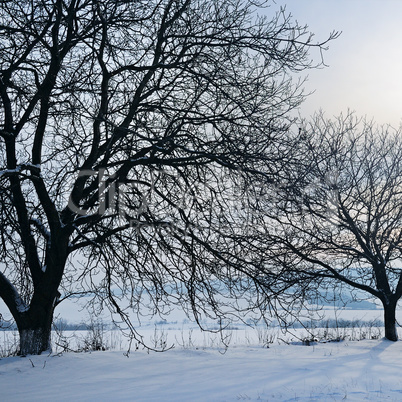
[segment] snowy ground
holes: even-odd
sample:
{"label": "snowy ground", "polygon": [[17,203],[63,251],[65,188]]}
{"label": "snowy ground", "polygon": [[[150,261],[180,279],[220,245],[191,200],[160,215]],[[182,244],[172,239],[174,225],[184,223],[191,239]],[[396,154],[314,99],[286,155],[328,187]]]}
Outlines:
{"label": "snowy ground", "polygon": [[249,345],[231,347],[223,354],[216,348],[187,348],[179,347],[163,353],[149,352],[138,350],[127,357],[120,351],[81,353],[65,353],[61,356],[49,355],[7,358],[0,360],[0,400],[5,401],[153,401],[228,401],[251,400],[276,401],[324,401],[339,400],[358,401],[365,400],[382,401],[402,401],[402,342],[393,343],[385,340],[365,340],[363,341],[318,344],[311,346],[275,344],[267,348]]}
{"label": "snowy ground", "polygon": [[[364,326],[382,318],[382,310],[327,309],[323,311],[325,318],[332,320],[361,320],[352,328],[315,328],[309,332],[301,327],[285,334],[278,328],[252,328],[240,325],[224,331],[223,336],[229,347],[225,347],[218,335],[200,331],[190,322],[178,314],[171,316],[167,321],[157,320],[144,324],[141,331],[147,344],[158,348],[175,346],[164,353],[149,352],[140,346],[137,351],[134,343],[130,354],[126,357],[127,341],[119,331],[101,330],[102,342],[109,350],[96,352],[62,352],[62,345],[68,344],[70,349],[82,349],[91,337],[99,335],[96,331],[63,331],[61,335],[54,334],[53,340],[59,344],[54,346],[52,355],[20,357],[9,357],[0,359],[0,401],[227,401],[255,400],[266,401],[330,401],[335,400],[362,401],[402,401],[402,342],[393,343],[382,339],[383,330],[375,325]],[[0,336],[0,352],[15,346],[17,338],[11,331],[1,331]],[[402,311],[398,310],[398,321],[402,322]],[[336,338],[345,339],[339,342],[327,342]],[[305,342],[315,338],[322,342]],[[355,342],[349,339],[364,339]]]}

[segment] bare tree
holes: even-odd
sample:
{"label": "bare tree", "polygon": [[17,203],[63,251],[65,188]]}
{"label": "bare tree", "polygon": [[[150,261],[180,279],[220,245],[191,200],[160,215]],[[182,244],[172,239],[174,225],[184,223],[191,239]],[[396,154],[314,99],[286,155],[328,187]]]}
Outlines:
{"label": "bare tree", "polygon": [[[395,310],[402,293],[402,133],[389,127],[377,127],[371,122],[357,120],[351,113],[334,121],[327,120],[319,113],[312,122],[301,128],[296,141],[293,179],[276,188],[276,196],[269,209],[265,203],[264,221],[259,230],[266,245],[266,253],[271,265],[266,264],[265,271],[275,278],[296,288],[305,286],[301,296],[334,288],[337,283],[342,283],[353,289],[358,289],[379,299],[384,307],[385,337],[390,340],[397,341]],[[261,233],[262,226],[269,235]]]}
{"label": "bare tree", "polygon": [[91,294],[94,308],[107,306],[121,317],[135,335],[130,319],[131,310],[141,314],[148,305],[152,312],[163,313],[173,303],[186,305],[197,319],[204,313],[219,319],[236,307],[233,273],[241,272],[242,260],[227,259],[210,239],[225,236],[217,224],[233,221],[225,194],[239,174],[274,174],[283,157],[275,144],[285,139],[290,120],[285,116],[303,100],[302,82],[292,82],[290,75],[314,66],[307,53],[312,47],[322,52],[326,42],[315,43],[306,27],[300,26],[281,10],[274,14],[269,7],[264,10],[271,18],[257,16],[257,10],[267,4],[252,1],[182,0],[137,1],[115,0],[23,0],[0,2],[0,88],[1,110],[0,149],[1,249],[0,294],[13,316],[19,329],[21,354],[38,354],[50,347],[50,330],[54,309],[60,301],[73,294]]}

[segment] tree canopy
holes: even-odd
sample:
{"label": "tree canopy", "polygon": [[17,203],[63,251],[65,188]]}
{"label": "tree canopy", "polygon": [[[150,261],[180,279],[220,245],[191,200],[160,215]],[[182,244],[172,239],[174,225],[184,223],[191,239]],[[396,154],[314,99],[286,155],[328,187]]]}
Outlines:
{"label": "tree canopy", "polygon": [[379,298],[384,308],[385,336],[391,340],[397,340],[395,313],[396,306],[402,294],[402,268],[401,264],[402,250],[402,139],[401,132],[390,127],[378,127],[373,122],[357,119],[352,113],[331,121],[319,114],[300,129],[298,146],[295,152],[294,175],[288,183],[278,187],[274,198],[263,202],[258,207],[264,206],[263,221],[260,217],[259,234],[255,236],[260,247],[265,244],[265,253],[269,262],[264,269],[268,274],[298,289],[304,289],[300,296],[310,296],[334,287],[336,283],[365,292],[367,296]]}
{"label": "tree canopy", "polygon": [[141,313],[147,305],[152,312],[162,312],[173,302],[187,307],[197,319],[205,312],[218,318],[237,307],[238,284],[246,278],[242,273],[247,261],[225,247],[225,228],[240,226],[230,197],[238,177],[259,174],[267,178],[276,174],[287,158],[280,145],[285,143],[290,122],[288,115],[304,98],[300,82],[292,80],[291,74],[316,66],[307,52],[311,49],[323,50],[329,39],[318,44],[305,26],[300,26],[283,10],[263,9],[268,17],[258,14],[269,2],[230,0],[160,0],[156,1],[96,0],[20,0],[0,3],[0,220],[0,295],[15,319],[20,333],[21,353],[39,353],[49,347],[50,331],[54,308],[63,299],[73,294],[91,294],[93,303],[101,309],[105,306],[122,317],[129,329],[136,333],[129,320],[132,310]]}

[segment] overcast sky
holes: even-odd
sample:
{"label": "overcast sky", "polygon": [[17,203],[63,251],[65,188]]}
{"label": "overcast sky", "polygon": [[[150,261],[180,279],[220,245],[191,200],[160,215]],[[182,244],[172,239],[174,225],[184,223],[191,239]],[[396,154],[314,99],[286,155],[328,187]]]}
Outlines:
{"label": "overcast sky", "polygon": [[317,40],[324,40],[332,30],[342,31],[341,36],[329,44],[329,49],[325,54],[325,61],[330,67],[309,72],[309,80],[305,86],[308,91],[316,90],[301,107],[301,114],[307,117],[322,107],[327,117],[337,116],[348,109],[355,110],[358,116],[366,116],[380,124],[389,124],[398,128],[402,121],[402,0],[276,0],[271,10],[286,5],[286,10],[302,25],[307,24]]}

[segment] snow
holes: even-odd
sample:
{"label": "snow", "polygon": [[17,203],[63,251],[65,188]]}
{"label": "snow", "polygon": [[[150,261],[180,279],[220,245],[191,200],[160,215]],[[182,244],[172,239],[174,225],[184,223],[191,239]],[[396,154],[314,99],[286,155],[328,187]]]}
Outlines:
{"label": "snow", "polygon": [[6,169],[0,170],[0,177],[6,175],[8,175],[17,174],[21,172],[21,166],[16,167],[18,168],[12,169]]}
{"label": "snow", "polygon": [[[310,336],[306,329],[296,328],[285,334],[278,327],[253,329],[239,324],[223,332],[229,346],[227,350],[221,341],[219,335],[201,331],[176,310],[164,320],[155,318],[141,324],[140,332],[148,345],[157,347],[163,344],[169,347],[174,343],[174,348],[162,353],[148,351],[140,346],[137,351],[134,343],[129,358],[125,356],[128,341],[117,331],[105,331],[103,341],[110,350],[95,352],[60,352],[60,348],[54,348],[54,353],[37,356],[0,358],[0,401],[8,401],[166,401],[335,401],[339,400],[356,401],[398,401],[402,400],[402,342],[392,342],[382,339],[383,329],[375,326],[364,328],[359,326],[382,318],[382,310],[332,309],[328,307],[321,311],[325,319],[360,320],[358,325],[350,329],[334,328],[313,329],[315,336],[332,330],[332,340],[338,333],[342,339],[346,333],[353,334],[354,339],[367,338],[359,341],[344,340],[340,342],[311,342],[308,347],[299,340]],[[92,322],[85,312],[78,313],[78,304],[67,301],[56,313],[69,322]],[[68,340],[70,349],[81,349],[85,343],[86,331],[64,331],[62,335]],[[0,352],[16,344],[12,331],[2,331],[0,335]],[[398,317],[402,318],[402,310],[398,310]],[[399,335],[402,340],[402,329],[398,328]]]}
{"label": "snow", "polygon": [[272,344],[269,348],[248,344],[230,346],[224,354],[222,348],[208,346],[200,347],[178,347],[162,353],[150,352],[140,349],[126,357],[123,351],[113,351],[20,357],[11,357],[0,360],[0,396],[2,401],[19,401],[23,400],[38,401],[110,401],[227,401],[250,400],[283,401],[345,400],[352,401],[370,400],[374,401],[387,400],[402,400],[402,380],[400,374],[402,367],[402,342],[392,342],[381,339],[373,340],[320,343],[309,346],[298,344]]}

